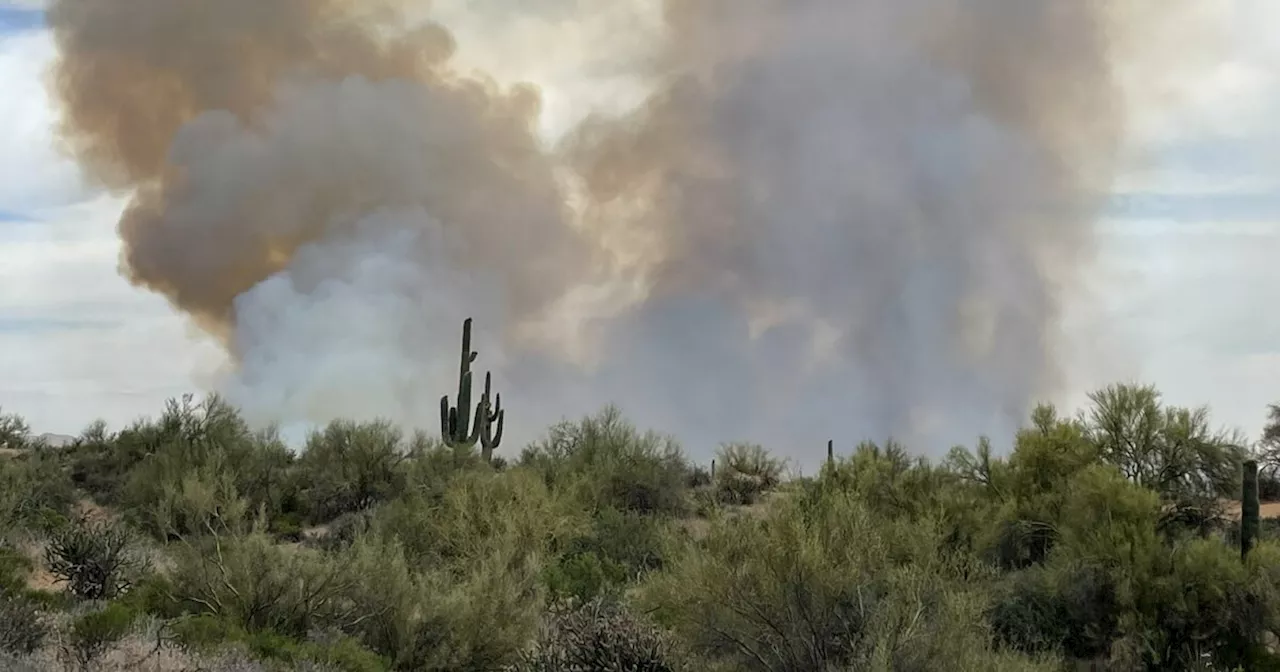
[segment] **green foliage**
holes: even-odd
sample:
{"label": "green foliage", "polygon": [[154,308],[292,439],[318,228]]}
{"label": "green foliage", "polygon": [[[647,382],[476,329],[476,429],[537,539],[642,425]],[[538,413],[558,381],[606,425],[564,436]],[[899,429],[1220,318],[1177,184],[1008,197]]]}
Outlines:
{"label": "green foliage", "polygon": [[576,422],[563,422],[551,428],[547,438],[527,448],[521,456],[520,464],[541,473],[549,486],[555,490],[572,492],[589,508],[613,508],[649,514],[679,514],[686,509],[686,488],[690,467],[677,443],[672,439],[652,432],[642,433],[624,419],[617,408],[609,407],[599,413]]}
{"label": "green foliage", "polygon": [[61,652],[64,662],[83,670],[93,669],[95,662],[115,644],[130,633],[139,615],[121,603],[109,603],[103,609],[88,612],[74,620],[63,643]]}
{"label": "green foliage", "polygon": [[260,632],[252,634],[233,634],[234,641],[244,644],[254,657],[261,660],[282,664],[281,669],[297,669],[304,663],[324,669],[340,670],[344,672],[382,672],[390,668],[383,658],[363,647],[353,639],[340,634],[322,633],[318,640],[301,641],[271,632]]}
{"label": "green foliage", "polygon": [[585,522],[568,501],[550,492],[538,475],[527,470],[519,469],[500,474],[471,472],[460,475],[436,499],[414,494],[384,505],[374,516],[372,530],[381,537],[398,539],[415,562],[434,567],[456,564],[503,549],[520,556],[542,554],[554,545],[579,533]]}
{"label": "green foliage", "polygon": [[323,431],[312,433],[297,466],[297,477],[302,486],[300,498],[310,520],[318,523],[330,521],[340,515],[361,510],[394,498],[404,490],[404,475],[400,468],[408,453],[401,432],[387,421],[360,424],[346,421],[336,421],[329,424]]}
{"label": "green foliage", "polygon": [[[1207,411],[1165,407],[1151,387],[1115,386],[1096,393],[1091,408],[1071,418],[1039,406],[1005,455],[984,438],[934,465],[895,443],[861,445],[847,457],[828,461],[817,478],[793,480],[768,499],[759,495],[782,485],[782,462],[748,443],[726,446],[717,456],[715,476],[689,465],[673,439],[634,428],[614,409],[554,427],[512,466],[497,468],[472,446],[449,445],[420,433],[408,438],[388,423],[335,422],[313,434],[298,458],[270,431],[252,431],[236,410],[217,399],[172,401],[162,416],[111,434],[96,423],[69,449],[28,449],[0,456],[0,646],[18,656],[58,632],[68,666],[93,666],[141,613],[159,619],[180,645],[205,661],[233,650],[262,658],[261,669],[446,670],[1036,670],[1089,661],[1113,669],[1173,670],[1280,669],[1269,647],[1280,633],[1280,553],[1273,520],[1260,520],[1257,544],[1241,561],[1241,527],[1224,521],[1221,499],[1242,496],[1240,439],[1209,428]],[[26,589],[43,577],[13,545],[47,538],[46,564],[79,600]],[[115,524],[65,518],[87,493]],[[145,574],[130,529],[149,533],[159,572]],[[1259,490],[1276,475],[1267,457],[1269,433],[1259,449]]]}
{"label": "green foliage", "polygon": [[533,636],[542,602],[537,579],[540,569],[534,556],[518,552],[511,546],[493,545],[467,561],[434,570],[419,570],[419,563],[411,561],[398,542],[370,536],[361,539],[351,550],[354,560],[351,571],[362,579],[348,595],[362,616],[344,630],[391,660],[396,670],[421,670],[496,669],[514,662],[526,642]]}
{"label": "green foliage", "polygon": [[0,594],[17,594],[25,590],[26,580],[34,566],[31,560],[17,549],[12,547],[0,541]]}
{"label": "green foliage", "polygon": [[730,504],[747,505],[753,504],[765,493],[775,489],[782,481],[783,461],[771,457],[763,447],[755,444],[734,443],[722,446],[717,453],[718,470],[715,476],[715,487],[720,501]]}
{"label": "green foliage", "polygon": [[615,561],[604,559],[597,553],[589,551],[581,551],[567,554],[561,557],[557,563],[546,568],[542,579],[554,601],[582,603],[603,597],[615,598],[619,596],[621,588],[627,577],[626,569]]}
{"label": "green foliage", "polygon": [[522,656],[520,663],[510,668],[510,672],[566,672],[574,670],[589,670],[605,672],[671,672],[687,669],[666,636],[653,626],[637,619],[616,603],[594,600],[579,607],[555,610],[550,613],[533,649]]}
{"label": "green foliage", "polygon": [[50,535],[45,550],[45,563],[49,571],[65,584],[69,594],[80,600],[110,600],[126,592],[146,565],[136,551],[133,535],[125,528],[117,524],[79,518],[62,526]]}
{"label": "green foliage", "polygon": [[256,532],[246,536],[223,538],[214,536],[175,548],[171,577],[173,596],[189,610],[218,617],[248,632],[270,631],[293,637],[302,637],[311,629],[343,624],[359,616],[343,596],[361,579],[350,570],[350,558],[326,556],[312,549],[278,546],[266,533]]}
{"label": "green foliage", "polygon": [[246,517],[261,512],[270,518],[297,509],[296,490],[291,474],[293,455],[273,431],[254,432],[235,409],[214,394],[197,404],[190,396],[170,401],[158,421],[140,421],[115,435],[107,433],[104,425],[91,426],[68,452],[73,480],[102,503],[120,507],[127,517],[158,538],[207,534],[209,525],[225,531],[244,524]]}
{"label": "green foliage", "polygon": [[1091,394],[1093,406],[1088,415],[1090,437],[1103,459],[1116,465],[1128,479],[1159,494],[1172,507],[1166,518],[1169,523],[1202,530],[1221,514],[1220,499],[1239,497],[1239,475],[1245,452],[1245,439],[1237,434],[1213,430],[1209,425],[1209,413],[1206,407],[1191,409],[1163,406],[1158,392],[1151,386],[1114,385]]}
{"label": "green foliage", "polygon": [[0,457],[0,533],[18,527],[39,527],[47,520],[66,515],[75,500],[74,488],[69,478],[63,471],[55,455],[43,449],[27,452],[12,458]]}
{"label": "green foliage", "polygon": [[876,517],[851,491],[832,488],[801,502],[778,503],[763,520],[739,518],[716,521],[702,548],[692,548],[646,585],[641,603],[702,654],[743,670],[894,669],[1037,669],[1030,660],[989,650],[989,636],[979,614],[985,605],[979,593],[958,581],[965,566],[938,555],[939,529],[925,520],[912,524]]}
{"label": "green foliage", "polygon": [[17,414],[5,414],[0,406],[0,448],[12,450],[21,450],[29,447],[31,441],[30,428],[23,417]]}

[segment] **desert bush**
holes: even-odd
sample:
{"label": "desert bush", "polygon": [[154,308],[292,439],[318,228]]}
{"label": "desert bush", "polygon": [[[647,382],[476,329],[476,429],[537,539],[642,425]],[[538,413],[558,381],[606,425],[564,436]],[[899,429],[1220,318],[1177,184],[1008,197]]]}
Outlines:
{"label": "desert bush", "polygon": [[652,432],[642,433],[624,419],[616,407],[608,407],[604,411],[576,422],[563,422],[551,428],[546,438],[525,449],[519,463],[542,474],[548,486],[557,491],[573,493],[588,508],[614,508],[648,514],[678,514],[686,511],[686,484],[689,466],[678,444],[671,438]]}
{"label": "desert bush", "polygon": [[1154,386],[1113,385],[1091,394],[1093,405],[1087,415],[1089,435],[1103,459],[1117,466],[1126,478],[1157,493],[1170,507],[1175,518],[1166,524],[1176,524],[1179,519],[1189,521],[1202,533],[1221,517],[1220,499],[1239,496],[1240,482],[1239,473],[1245,454],[1245,438],[1239,434],[1210,428],[1207,407],[1191,409],[1164,406]]}
{"label": "desert bush", "polygon": [[703,488],[712,485],[712,474],[708,468],[700,465],[691,465],[690,469],[687,476],[686,487],[693,489]]}
{"label": "desert bush", "polygon": [[0,593],[18,594],[25,590],[27,578],[33,568],[33,564],[30,558],[8,542],[0,538]]}
{"label": "desert bush", "polygon": [[105,600],[112,599],[126,592],[146,566],[143,558],[138,554],[134,537],[128,529],[117,523],[92,520],[80,517],[61,526],[50,534],[45,548],[44,557],[47,569],[65,585],[69,594],[80,600]]}
{"label": "desert bush", "polygon": [[781,460],[775,459],[761,445],[741,443],[733,443],[721,447],[717,453],[717,462],[719,466],[716,476],[716,487],[721,501],[726,503],[746,505],[752,504],[763,494],[777,487],[781,481],[784,464]]}
{"label": "desert bush", "polygon": [[0,448],[12,450],[22,450],[27,448],[32,444],[32,439],[29,425],[21,415],[12,413],[2,413],[4,408],[0,407]]}
{"label": "desert bush", "polygon": [[14,458],[0,458],[0,533],[19,527],[40,527],[48,519],[65,516],[75,501],[74,486],[54,454],[49,451],[33,451]]}
{"label": "desert bush", "polygon": [[509,672],[571,672],[579,670],[597,670],[603,672],[671,672],[688,669],[668,639],[655,627],[636,618],[617,603],[594,600],[581,606],[552,610],[548,615],[534,647],[523,655],[519,664],[511,667]]}
{"label": "desert bush", "polygon": [[544,569],[542,580],[553,602],[583,603],[602,597],[617,598],[627,578],[626,570],[617,562],[602,558],[597,552],[579,551],[566,554]]}
{"label": "desert bush", "polygon": [[[159,419],[139,421],[115,434],[107,432],[104,423],[93,424],[67,452],[73,481],[100,502],[115,507],[148,532],[163,538],[171,526],[184,536],[203,532],[182,520],[183,499],[191,489],[211,491],[226,499],[224,505],[241,499],[246,510],[271,517],[297,509],[296,489],[292,476],[293,455],[273,430],[253,431],[234,408],[214,394],[197,403],[190,395],[169,401]],[[173,520],[156,519],[161,508],[175,515]]]}
{"label": "desert bush", "polygon": [[346,421],[335,421],[319,432],[312,433],[297,464],[297,479],[301,483],[300,500],[311,521],[317,523],[327,522],[342,514],[358,511],[398,496],[404,490],[405,476],[400,467],[406,458],[408,450],[400,431],[387,421],[360,424]]}
{"label": "desert bush", "polygon": [[416,433],[411,440],[408,459],[402,465],[404,473],[406,491],[427,499],[438,499],[454,480],[461,476],[475,471],[492,472],[496,468],[491,464],[486,464],[474,446],[447,446],[438,438]]}
{"label": "desert bush", "polygon": [[381,536],[399,538],[413,561],[428,567],[448,566],[504,548],[518,555],[545,553],[551,546],[576,536],[584,529],[585,520],[569,501],[550,492],[537,474],[522,468],[498,474],[476,471],[460,474],[439,496],[408,495],[381,507],[373,515],[372,531]]}
{"label": "desert bush", "polygon": [[959,581],[976,570],[963,561],[945,558],[938,551],[943,536],[930,521],[904,521],[874,517],[852,492],[831,489],[816,500],[778,503],[760,520],[739,517],[715,520],[703,546],[691,548],[645,584],[640,603],[699,653],[740,670],[894,669],[918,670],[1039,669],[1029,658],[992,651],[982,614],[985,605],[982,592]]}
{"label": "desert bush", "polygon": [[74,619],[62,643],[60,657],[67,666],[82,670],[96,669],[96,664],[100,657],[119,641],[129,634],[138,618],[137,614],[121,603],[109,603],[103,609],[90,611]]}
{"label": "desert bush", "polygon": [[215,616],[250,633],[269,631],[292,637],[302,637],[311,629],[339,625],[359,617],[343,598],[344,592],[359,581],[359,576],[350,571],[350,561],[344,557],[326,555],[312,549],[279,546],[264,532],[258,531],[244,536],[226,537],[214,536],[173,547],[172,596],[189,611]]}
{"label": "desert bush", "polygon": [[1050,570],[1038,566],[1012,576],[997,592],[987,614],[1000,644],[1027,653],[1061,653],[1072,659],[1092,660],[1106,655],[1119,635],[1118,588],[1112,576],[1102,567],[1087,565],[1067,565]]}
{"label": "desert bush", "polygon": [[350,551],[355,559],[352,571],[365,579],[351,588],[348,597],[362,617],[343,630],[393,661],[393,669],[439,671],[465,669],[497,669],[515,662],[521,649],[533,637],[542,603],[537,580],[540,569],[535,556],[501,545],[479,552],[468,560],[449,567],[424,570],[404,552],[403,546],[397,541],[371,535],[359,539]]}
{"label": "desert bush", "polygon": [[559,559],[547,567],[543,579],[555,599],[575,598],[583,603],[597,597],[617,594],[628,583],[648,572],[661,568],[669,547],[668,523],[661,519],[632,512],[604,509],[593,518],[588,532],[569,541]]}
{"label": "desert bush", "polygon": [[328,551],[338,551],[348,548],[362,535],[370,529],[376,510],[365,510],[343,514],[330,523],[323,532],[306,541],[309,545]]}
{"label": "desert bush", "polygon": [[43,644],[49,632],[48,622],[37,604],[20,593],[6,588],[0,588],[0,653],[15,655],[26,655],[38,650]]}

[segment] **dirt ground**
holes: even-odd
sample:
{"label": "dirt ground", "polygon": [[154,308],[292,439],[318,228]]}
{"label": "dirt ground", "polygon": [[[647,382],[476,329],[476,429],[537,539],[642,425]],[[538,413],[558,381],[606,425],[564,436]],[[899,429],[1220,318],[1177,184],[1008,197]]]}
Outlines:
{"label": "dirt ground", "polygon": [[[1280,518],[1280,502],[1262,502],[1260,508],[1260,518]],[[1225,502],[1227,515],[1234,519],[1239,519],[1241,512],[1241,503],[1238,501]]]}

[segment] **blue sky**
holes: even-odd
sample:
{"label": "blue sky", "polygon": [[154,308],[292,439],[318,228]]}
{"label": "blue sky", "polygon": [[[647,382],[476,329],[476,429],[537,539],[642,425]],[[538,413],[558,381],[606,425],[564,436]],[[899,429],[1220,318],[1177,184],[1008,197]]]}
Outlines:
{"label": "blue sky", "polygon": [[[1226,38],[1200,63],[1164,83],[1178,93],[1179,105],[1143,104],[1130,129],[1130,156],[1099,225],[1100,250],[1080,295],[1067,306],[1068,347],[1061,356],[1072,377],[1060,403],[1079,404],[1087,390],[1116,379],[1135,378],[1156,383],[1177,404],[1211,403],[1217,421],[1257,434],[1267,403],[1280,400],[1280,312],[1269,309],[1280,304],[1280,109],[1280,41],[1273,36],[1280,19],[1280,2],[1269,0],[1206,0],[1215,10]],[[222,363],[221,355],[156,297],[131,288],[117,273],[118,246],[113,225],[124,202],[84,188],[75,167],[55,150],[54,108],[44,89],[43,75],[54,54],[38,0],[0,3],[0,153],[0,407],[26,415],[38,431],[73,433],[100,415],[116,426],[160,409],[165,398],[201,388]],[[579,81],[567,55],[547,52],[548,46],[486,23],[489,48],[481,48],[480,30],[458,25],[463,58],[490,72],[512,63],[521,70],[496,73],[544,82],[548,129],[568,123],[584,107],[626,93],[624,84]]]}

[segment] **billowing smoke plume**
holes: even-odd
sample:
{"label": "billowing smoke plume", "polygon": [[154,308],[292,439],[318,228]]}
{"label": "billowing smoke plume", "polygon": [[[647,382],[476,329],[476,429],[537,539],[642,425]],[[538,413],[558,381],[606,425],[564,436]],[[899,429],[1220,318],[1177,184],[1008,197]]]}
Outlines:
{"label": "billowing smoke plume", "polygon": [[[551,150],[537,138],[539,91],[465,77],[452,65],[453,39],[440,24],[413,20],[396,0],[55,0],[49,16],[62,51],[55,82],[65,108],[65,135],[82,163],[103,183],[134,194],[122,221],[123,271],[138,285],[161,293],[225,343],[236,367],[225,389],[259,419],[285,422],[380,414],[430,428],[438,395],[450,391],[461,317],[476,317],[482,367],[494,367],[511,412],[513,437],[529,438],[546,422],[616,402],[642,423],[674,432],[702,453],[712,441],[754,437],[792,454],[819,454],[828,435],[846,441],[893,434],[929,451],[984,433],[1003,434],[1058,382],[1053,349],[1061,294],[1090,255],[1092,219],[1110,177],[1122,117],[1110,60],[1120,3],[980,0],[668,0],[664,39],[635,71],[653,85],[652,97],[626,116],[589,118]],[[511,3],[513,12],[538,11],[533,3]]]}

